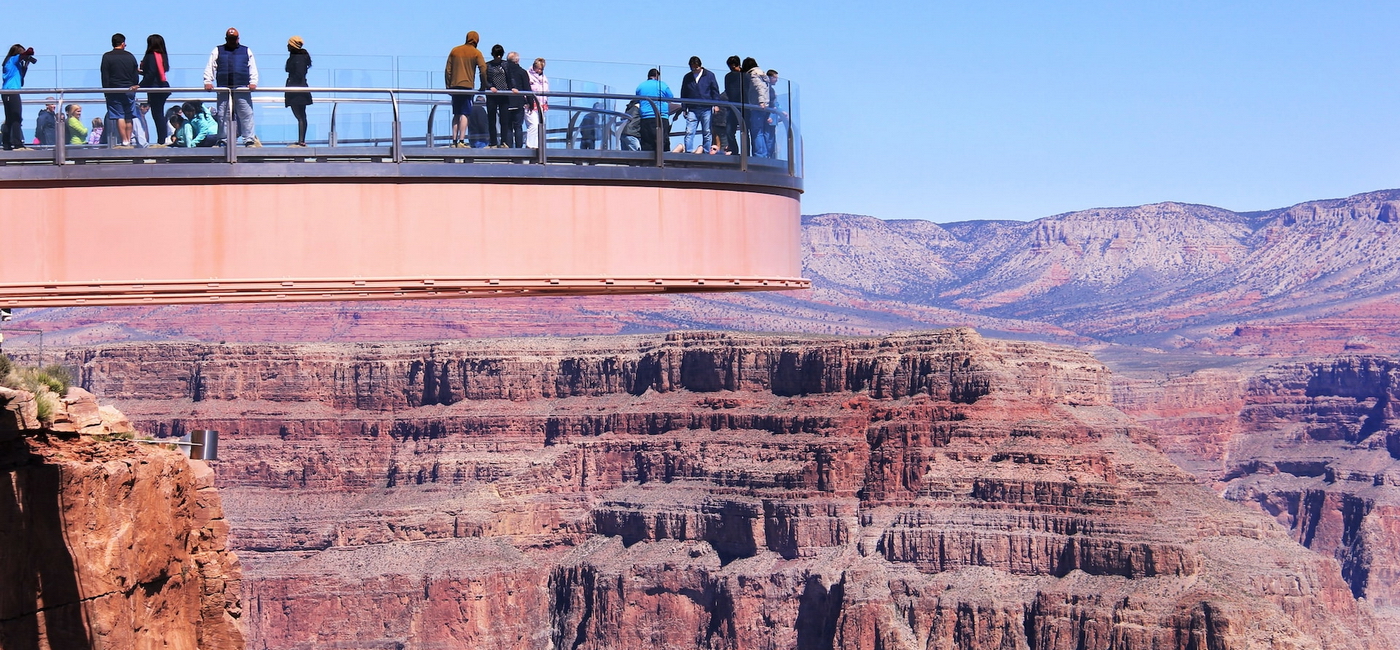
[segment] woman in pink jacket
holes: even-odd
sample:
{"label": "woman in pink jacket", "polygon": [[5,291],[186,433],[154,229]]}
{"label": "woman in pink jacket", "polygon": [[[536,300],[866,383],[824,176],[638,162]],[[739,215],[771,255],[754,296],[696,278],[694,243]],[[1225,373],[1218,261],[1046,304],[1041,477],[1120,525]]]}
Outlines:
{"label": "woman in pink jacket", "polygon": [[[543,96],[536,96],[535,101],[526,103],[526,112],[525,117],[527,133],[525,139],[525,147],[536,148],[539,142],[539,134],[538,130],[545,121],[545,115],[548,109],[548,98]],[[536,93],[549,91],[549,81],[544,71],[546,63],[545,58],[536,58],[528,72],[531,90]]]}

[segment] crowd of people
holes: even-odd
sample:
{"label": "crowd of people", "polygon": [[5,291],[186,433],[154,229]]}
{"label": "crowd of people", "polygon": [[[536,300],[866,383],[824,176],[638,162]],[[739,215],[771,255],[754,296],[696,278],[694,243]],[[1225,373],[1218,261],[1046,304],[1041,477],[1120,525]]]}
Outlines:
{"label": "crowd of people", "polygon": [[[213,110],[194,99],[166,109],[171,63],[163,36],[150,34],[140,61],[128,49],[124,34],[112,35],[112,49],[102,56],[100,70],[106,113],[85,124],[80,104],[67,104],[60,118],[54,98],[49,98],[37,116],[33,144],[53,146],[59,137],[68,145],[103,144],[117,148],[150,147],[211,147],[233,142],[260,148],[251,93],[261,81],[255,53],[241,42],[237,28],[227,29],[224,42],[211,50],[202,77],[204,90],[223,89]],[[775,157],[776,127],[784,115],[778,105],[778,72],[761,70],[754,59],[729,56],[723,85],[698,57],[691,57],[677,98],[656,68],[651,69],[624,111],[620,144],[623,150],[688,152],[698,154],[738,154],[741,131],[747,135],[746,150],[756,157]],[[444,86],[452,90],[451,147],[534,148],[541,144],[549,103],[545,58],[535,58],[528,69],[522,67],[520,54],[494,44],[489,61],[478,48],[480,36],[474,30],[448,55],[444,72]],[[5,150],[25,149],[21,95],[4,91],[22,89],[29,67],[37,62],[33,48],[14,44],[1,63],[4,121],[0,126],[0,146]],[[307,88],[312,59],[301,36],[293,36],[287,41],[286,88]],[[607,126],[614,121],[601,101],[583,119],[576,139],[582,149],[605,147]],[[310,92],[284,92],[284,103],[296,121],[297,140],[288,146],[307,147],[307,107],[315,103]],[[684,143],[670,148],[672,119],[685,122]],[[146,121],[153,112],[154,132]],[[729,102],[743,107],[721,106],[716,102]],[[225,122],[235,130],[226,134]]]}

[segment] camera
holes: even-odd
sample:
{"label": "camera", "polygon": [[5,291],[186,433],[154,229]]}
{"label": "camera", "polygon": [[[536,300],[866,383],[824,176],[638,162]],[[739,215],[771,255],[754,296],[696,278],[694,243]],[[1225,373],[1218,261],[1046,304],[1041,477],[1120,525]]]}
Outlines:
{"label": "camera", "polygon": [[38,62],[34,55],[34,48],[31,47],[26,49],[27,50],[20,55],[22,59],[30,64],[34,64]]}

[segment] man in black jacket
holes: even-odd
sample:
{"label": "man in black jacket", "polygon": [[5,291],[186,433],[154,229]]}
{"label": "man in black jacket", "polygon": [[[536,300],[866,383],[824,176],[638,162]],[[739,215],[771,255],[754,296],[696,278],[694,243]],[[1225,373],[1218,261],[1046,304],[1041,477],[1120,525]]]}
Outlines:
{"label": "man in black jacket", "polygon": [[[737,55],[728,57],[726,62],[730,71],[725,75],[724,89],[725,101],[737,103],[743,102],[743,76],[741,72],[741,59]],[[739,152],[737,133],[741,116],[737,109],[731,107],[725,111],[725,125],[722,132],[724,145],[728,153],[736,156]]]}
{"label": "man in black jacket", "polygon": [[124,35],[117,33],[110,38],[114,49],[103,55],[100,66],[102,88],[108,89],[124,89],[130,92],[106,93],[107,113],[116,117],[120,143],[115,146],[121,148],[132,148],[132,122],[135,118],[136,106],[136,91],[139,86],[138,62],[132,54],[126,51],[126,43]]}
{"label": "man in black jacket", "polygon": [[529,76],[525,69],[519,65],[520,55],[516,52],[510,52],[506,58],[506,70],[507,82],[512,93],[507,104],[506,117],[507,123],[503,128],[503,138],[507,147],[516,148],[524,148],[524,108],[527,102],[534,101],[533,97],[528,97],[518,93],[531,91]]}
{"label": "man in black jacket", "polygon": [[[685,104],[682,110],[682,115],[686,121],[686,132],[684,142],[684,150],[698,154],[708,152],[712,140],[711,117],[720,110],[718,106],[711,104]],[[690,73],[684,76],[681,89],[681,99],[696,99],[710,102],[721,101],[720,90],[713,73],[704,68],[699,57],[693,55],[689,61]],[[693,141],[698,132],[700,138],[698,147]]]}

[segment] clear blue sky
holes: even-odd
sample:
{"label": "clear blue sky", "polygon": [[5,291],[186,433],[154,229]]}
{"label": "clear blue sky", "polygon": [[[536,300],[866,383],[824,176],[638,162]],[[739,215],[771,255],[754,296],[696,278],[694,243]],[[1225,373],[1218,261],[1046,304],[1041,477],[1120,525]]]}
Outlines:
{"label": "clear blue sky", "polygon": [[115,24],[105,6],[9,1],[0,20],[0,42],[33,44],[41,54],[101,52],[113,30],[128,34],[139,56],[146,33],[162,32],[174,52],[207,52],[230,26],[237,26],[270,70],[279,70],[287,35],[301,34],[313,53],[442,56],[472,28],[526,57],[681,64],[696,53],[717,69],[726,55],[752,56],[801,84],[808,172],[803,212],[854,212],[887,218],[968,219],[1030,219],[1068,210],[1173,200],[1250,210],[1400,186],[1400,94],[1395,72],[1400,3],[1252,1],[870,2],[735,2],[656,4],[540,1],[495,3],[301,2],[243,0],[222,3],[129,5]]}

